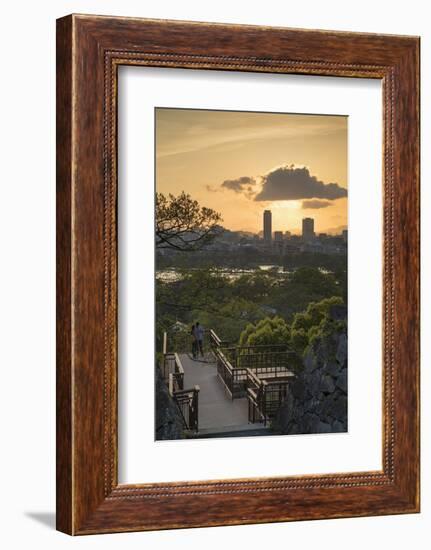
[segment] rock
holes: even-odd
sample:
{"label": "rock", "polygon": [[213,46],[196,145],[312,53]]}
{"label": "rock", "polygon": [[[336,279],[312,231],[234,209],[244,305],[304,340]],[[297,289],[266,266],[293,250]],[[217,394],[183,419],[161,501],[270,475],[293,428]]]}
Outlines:
{"label": "rock", "polygon": [[332,432],[332,428],[330,424],[320,421],[317,427],[316,433],[330,433]]}
{"label": "rock", "polygon": [[313,353],[310,350],[306,355],[304,359],[304,369],[305,373],[312,373],[317,367],[317,363],[316,358]]}
{"label": "rock", "polygon": [[308,395],[310,395],[304,382],[304,378],[298,378],[294,380],[294,381],[290,386],[292,394],[293,394],[294,398],[302,402],[304,402]]}
{"label": "rock", "polygon": [[340,396],[335,402],[334,400],[333,413],[332,417],[333,416],[338,420],[342,422],[344,422],[347,418],[347,398],[343,396]]}
{"label": "rock", "polygon": [[321,379],[320,386],[320,391],[327,394],[333,393],[335,389],[335,386],[334,381],[332,377],[328,375],[324,375]]}
{"label": "rock", "polygon": [[[303,361],[303,368],[298,369],[296,379],[288,388],[286,398],[272,424],[282,433],[289,434],[336,433],[347,431],[347,337],[344,327],[341,331],[338,324],[334,323],[334,329],[331,333],[314,340],[312,345],[308,348]],[[347,315],[343,308],[335,308],[332,313],[335,320],[342,320]]]}
{"label": "rock", "polygon": [[180,439],[184,438],[183,429],[183,424],[180,412],[177,406],[169,394],[168,389],[162,377],[160,370],[156,367],[156,418],[155,420],[156,440],[165,440]]}
{"label": "rock", "polygon": [[304,432],[299,431],[299,428],[297,424],[296,423],[292,423],[289,427],[289,430],[285,432],[286,434],[293,435],[299,434]]}
{"label": "rock", "polygon": [[320,423],[320,419],[319,418],[316,414],[310,413],[306,413],[303,418],[302,426],[303,426],[304,431],[300,432],[309,434],[314,433],[318,433],[317,430]]}
{"label": "rock", "polygon": [[329,311],[329,315],[330,319],[337,321],[342,320],[346,320],[347,318],[347,306],[340,304],[335,304],[330,307]]}
{"label": "rock", "polygon": [[335,361],[330,361],[324,364],[324,371],[328,374],[334,377],[337,377],[340,372],[340,370],[341,366]]}
{"label": "rock", "polygon": [[333,394],[326,396],[326,398],[322,401],[322,405],[321,409],[322,411],[322,415],[326,417],[335,417],[335,396]]}
{"label": "rock", "polygon": [[307,378],[305,383],[307,388],[309,392],[312,396],[316,396],[320,392],[321,380],[321,375],[320,371],[315,371],[312,376]]}
{"label": "rock", "polygon": [[347,369],[343,369],[343,370],[339,375],[336,380],[336,386],[341,389],[344,393],[347,393]]}
{"label": "rock", "polygon": [[332,423],[332,427],[331,431],[336,433],[340,433],[348,431],[347,430],[346,426],[338,420],[336,420]]}
{"label": "rock", "polygon": [[339,364],[343,365],[343,367],[347,360],[347,336],[344,332],[340,336],[338,345],[336,353],[336,358]]}

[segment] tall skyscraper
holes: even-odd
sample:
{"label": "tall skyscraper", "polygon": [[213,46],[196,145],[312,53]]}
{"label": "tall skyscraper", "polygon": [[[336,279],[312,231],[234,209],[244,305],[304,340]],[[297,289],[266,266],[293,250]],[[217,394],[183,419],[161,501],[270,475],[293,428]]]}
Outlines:
{"label": "tall skyscraper", "polygon": [[265,210],[263,216],[263,226],[264,240],[266,244],[271,244],[272,240],[272,214],[270,210]]}
{"label": "tall skyscraper", "polygon": [[312,240],[315,236],[314,229],[314,219],[312,218],[304,218],[302,221],[302,237],[305,242]]}

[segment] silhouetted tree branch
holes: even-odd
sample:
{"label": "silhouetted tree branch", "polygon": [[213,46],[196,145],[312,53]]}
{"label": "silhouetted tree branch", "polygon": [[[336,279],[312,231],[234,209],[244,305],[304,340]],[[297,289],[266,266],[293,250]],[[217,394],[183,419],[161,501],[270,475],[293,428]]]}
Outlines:
{"label": "silhouetted tree branch", "polygon": [[182,192],[178,197],[171,194],[167,196],[161,193],[156,193],[156,248],[161,249],[172,249],[182,251],[191,251],[198,250],[211,242],[223,229],[218,225],[221,220],[220,214],[210,208],[202,207],[186,193]]}

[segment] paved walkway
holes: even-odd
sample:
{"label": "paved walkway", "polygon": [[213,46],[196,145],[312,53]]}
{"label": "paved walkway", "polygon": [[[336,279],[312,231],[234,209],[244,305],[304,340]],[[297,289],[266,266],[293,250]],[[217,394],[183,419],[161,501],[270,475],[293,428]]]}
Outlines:
{"label": "paved walkway", "polygon": [[244,429],[251,428],[257,429],[256,424],[248,424],[248,407],[246,398],[231,400],[217,374],[216,362],[212,362],[211,355],[207,355],[208,360],[194,360],[190,354],[180,354],[179,356],[184,369],[184,388],[189,388],[195,385],[199,385],[200,389],[199,396],[199,431],[205,433],[228,431],[240,426]]}

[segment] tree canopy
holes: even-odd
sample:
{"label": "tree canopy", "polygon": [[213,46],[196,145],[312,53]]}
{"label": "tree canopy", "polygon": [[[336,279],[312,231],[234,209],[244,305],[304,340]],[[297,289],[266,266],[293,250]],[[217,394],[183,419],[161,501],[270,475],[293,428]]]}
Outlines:
{"label": "tree canopy", "polygon": [[339,295],[319,301],[310,303],[305,310],[294,314],[291,324],[280,316],[266,317],[256,323],[249,323],[241,333],[239,341],[240,345],[267,345],[286,344],[294,351],[302,355],[308,345],[321,336],[334,329],[341,331],[345,329],[346,321],[335,321],[330,318],[330,311],[332,306],[344,304],[342,299]]}
{"label": "tree canopy", "polygon": [[167,196],[162,193],[156,193],[156,248],[161,249],[167,248],[182,251],[195,251],[210,243],[222,230],[219,224],[222,220],[220,214],[212,209],[202,206],[188,194],[182,192],[178,197],[171,194]]}
{"label": "tree canopy", "polygon": [[248,346],[265,345],[288,344],[290,339],[290,328],[283,318],[276,316],[272,318],[268,317],[261,320],[255,325],[250,323],[242,333],[240,337],[240,345]]}
{"label": "tree canopy", "polygon": [[308,345],[308,331],[313,326],[318,326],[331,305],[343,302],[338,294],[341,290],[331,274],[315,274],[319,281],[318,286],[304,286],[297,277],[265,271],[231,277],[216,268],[176,270],[179,277],[175,282],[157,281],[156,294],[158,329],[161,333],[177,321],[190,325],[198,319],[205,328],[213,328],[222,339],[237,343],[248,324],[256,325],[263,319],[282,318],[290,328],[291,347],[300,351]]}

